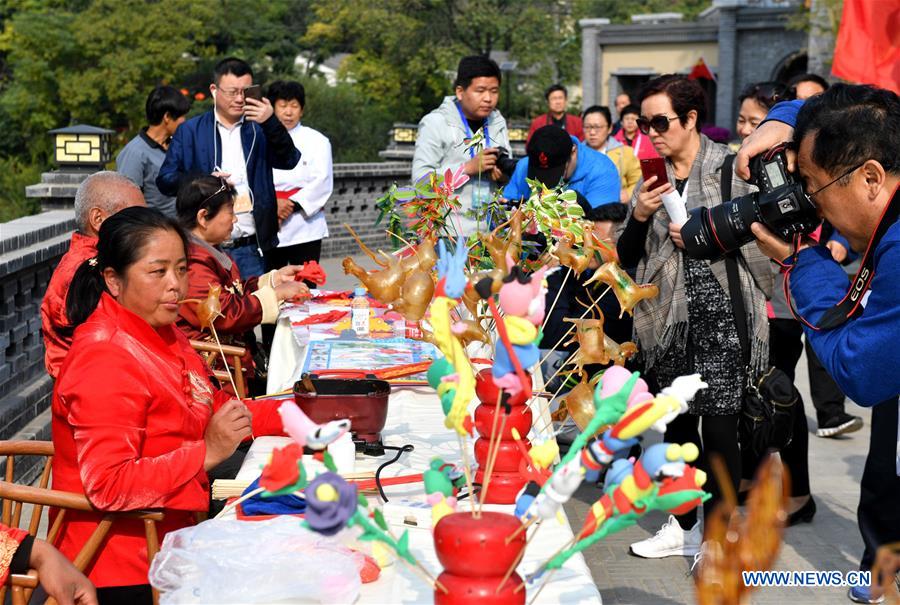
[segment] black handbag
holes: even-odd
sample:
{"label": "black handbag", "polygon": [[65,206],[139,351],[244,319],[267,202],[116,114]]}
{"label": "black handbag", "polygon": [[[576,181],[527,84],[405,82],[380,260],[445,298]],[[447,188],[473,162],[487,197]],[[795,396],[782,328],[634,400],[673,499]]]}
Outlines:
{"label": "black handbag", "polygon": [[[742,399],[742,407],[739,422],[739,439],[743,450],[760,458],[768,452],[786,447],[792,441],[794,407],[800,400],[800,394],[787,374],[773,366],[756,376],[750,366],[750,337],[748,333],[746,313],[739,278],[737,260],[738,250],[726,255],[724,259],[737,334],[741,345],[742,357],[745,364],[747,377]],[[721,190],[724,200],[730,199],[733,155],[726,157],[722,170]]]}

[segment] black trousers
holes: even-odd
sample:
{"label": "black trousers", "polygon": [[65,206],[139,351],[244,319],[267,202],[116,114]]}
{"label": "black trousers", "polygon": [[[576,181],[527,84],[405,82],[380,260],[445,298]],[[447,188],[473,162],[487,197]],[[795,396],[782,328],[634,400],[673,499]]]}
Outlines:
{"label": "black trousers", "polygon": [[100,588],[97,589],[97,594],[99,605],[151,605],[153,601],[151,588],[149,584],[138,585]]}
{"label": "black trousers", "polygon": [[[816,412],[818,426],[822,426],[845,411],[845,396],[838,385],[825,369],[806,339],[805,344],[812,402]],[[770,319],[770,362],[793,378],[796,366],[804,347],[802,325],[794,319]]]}
{"label": "black trousers", "polygon": [[816,410],[817,421],[820,428],[829,421],[845,412],[845,396],[838,385],[825,369],[810,345],[807,338],[805,345],[809,375],[810,390],[813,404]]}
{"label": "black trousers", "polygon": [[[741,455],[738,443],[738,414],[728,415],[705,416],[701,417],[685,413],[678,416],[667,426],[664,437],[665,442],[681,444],[692,442],[700,448],[699,467],[707,473],[708,479],[703,488],[713,496],[703,504],[705,517],[712,512],[722,497],[722,490],[715,475],[711,470],[709,459],[713,454],[721,456],[729,475],[734,492],[737,492],[741,471]],[[683,530],[688,530],[696,523],[697,513],[695,509],[676,518]]]}
{"label": "black trousers", "polygon": [[[322,240],[315,240],[290,246],[272,248],[265,253],[265,258],[267,271],[277,270],[288,265],[299,265],[309,261],[320,261]],[[271,349],[275,328],[273,324],[265,324],[261,326],[263,345],[267,354]],[[305,281],[306,285],[311,288],[318,287],[313,282]]]}
{"label": "black trousers", "polygon": [[878,404],[872,408],[870,443],[861,481],[860,499],[857,514],[859,527],[865,547],[860,564],[860,570],[870,570],[874,562],[877,550],[882,545],[900,541],[900,479],[897,475],[896,463],[898,430],[898,400],[895,398]]}
{"label": "black trousers", "polygon": [[[288,265],[298,265],[313,260],[319,262],[321,254],[322,240],[316,240],[299,244],[289,246],[272,248],[265,253],[266,266],[269,271],[281,268]],[[315,285],[307,283],[312,287]]]}

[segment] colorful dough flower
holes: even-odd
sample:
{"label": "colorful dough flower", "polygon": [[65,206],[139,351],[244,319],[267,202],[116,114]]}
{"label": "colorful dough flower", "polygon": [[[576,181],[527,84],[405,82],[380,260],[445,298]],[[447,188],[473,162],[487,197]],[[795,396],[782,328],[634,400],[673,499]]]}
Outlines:
{"label": "colorful dough flower", "polygon": [[306,474],[302,462],[302,455],[303,451],[299,444],[294,442],[283,448],[274,449],[268,462],[263,469],[259,482],[260,486],[267,490],[264,496],[280,495],[290,493],[303,488],[306,483]]}
{"label": "colorful dough flower", "polygon": [[307,503],[306,516],[306,523],[312,530],[325,535],[334,535],[342,529],[356,512],[358,504],[357,488],[335,473],[327,472],[319,475],[309,483],[305,490],[305,495]]}

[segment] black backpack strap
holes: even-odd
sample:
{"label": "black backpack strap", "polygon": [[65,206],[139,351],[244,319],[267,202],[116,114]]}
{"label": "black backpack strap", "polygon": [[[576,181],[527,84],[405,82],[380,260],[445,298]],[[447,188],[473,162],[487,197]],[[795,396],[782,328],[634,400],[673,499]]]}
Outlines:
{"label": "black backpack strap", "polygon": [[[738,338],[740,342],[743,357],[745,364],[750,364],[750,342],[747,324],[747,316],[741,289],[737,260],[740,251],[736,250],[725,255],[724,259],[728,282],[729,291]],[[721,171],[721,181],[720,188],[723,201],[729,201],[731,197],[731,187],[733,176],[733,165],[736,155],[730,154],[725,157]]]}

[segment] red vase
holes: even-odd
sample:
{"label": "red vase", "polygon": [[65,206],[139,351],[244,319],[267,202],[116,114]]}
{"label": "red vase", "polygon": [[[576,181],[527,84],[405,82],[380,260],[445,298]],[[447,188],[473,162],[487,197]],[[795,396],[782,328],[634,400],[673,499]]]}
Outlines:
{"label": "red vase", "polygon": [[527,481],[518,474],[522,454],[512,435],[512,430],[516,429],[523,440],[527,450],[531,445],[525,438],[529,433],[533,420],[532,413],[523,394],[512,397],[505,397],[509,406],[505,424],[502,419],[507,410],[502,407],[495,427],[494,420],[498,409],[497,404],[498,389],[494,383],[490,368],[485,368],[478,373],[476,379],[476,393],[481,403],[476,409],[474,415],[476,428],[480,437],[475,443],[474,456],[478,466],[476,481],[484,486],[484,474],[488,465],[488,454],[491,447],[493,429],[501,432],[493,437],[494,446],[497,450],[485,503],[512,504],[518,492]]}
{"label": "red vase", "polygon": [[526,541],[525,532],[521,531],[507,544],[506,539],[521,527],[521,523],[515,516],[503,513],[490,511],[483,511],[478,519],[470,512],[461,512],[453,513],[442,518],[433,531],[436,552],[439,560],[446,571],[454,575],[469,577],[480,577],[503,576],[515,560]]}
{"label": "red vase", "polygon": [[[498,389],[494,383],[492,373],[492,368],[488,367],[479,371],[476,375],[476,395],[482,403],[496,406],[498,394]],[[506,402],[513,406],[520,406],[527,403],[524,390],[513,397],[507,397]],[[531,385],[532,383],[530,374],[526,374]]]}
{"label": "red vase", "polygon": [[[514,472],[518,471],[520,462],[522,458],[522,453],[515,441],[511,440],[507,441],[501,439],[499,442],[495,440],[494,445],[496,451],[494,464],[492,468],[494,472]],[[486,471],[488,464],[488,451],[490,443],[487,437],[483,437],[476,440],[474,445],[475,457],[479,464],[479,470]],[[526,449],[530,447],[530,442],[526,440],[523,441]]]}
{"label": "red vase", "polygon": [[[489,487],[484,502],[488,504],[503,504],[514,503],[518,494],[527,483],[527,479],[517,472],[498,472],[495,470],[491,475]],[[480,468],[475,475],[475,482],[483,485],[483,472]]]}
{"label": "red vase", "polygon": [[508,569],[514,564],[525,545],[527,532],[521,531],[507,544],[506,539],[521,529],[521,523],[515,516],[491,511],[483,511],[478,519],[469,512],[458,512],[443,517],[434,528],[434,544],[438,559],[445,569],[438,579],[448,591],[447,595],[436,587],[434,595],[436,604],[460,605],[480,604],[503,605],[524,604],[526,590],[514,592],[523,580],[514,572],[497,594],[497,589]]}
{"label": "red vase", "polygon": [[516,588],[523,582],[521,578],[515,571],[507,580],[498,594],[497,589],[503,579],[503,576],[495,577],[476,578],[453,575],[445,571],[438,577],[438,581],[449,591],[446,595],[441,589],[435,589],[434,600],[435,605],[525,605],[526,589],[515,592]]}
{"label": "red vase", "polygon": [[[531,409],[527,406],[513,406],[508,416],[500,438],[504,440],[513,440],[512,429],[516,429],[521,437],[526,437],[532,425],[533,419]],[[486,403],[475,408],[474,420],[477,431],[482,435],[489,435],[494,424],[494,417],[498,406]],[[503,408],[501,407],[500,416],[497,420],[497,431],[501,428],[503,416]]]}

